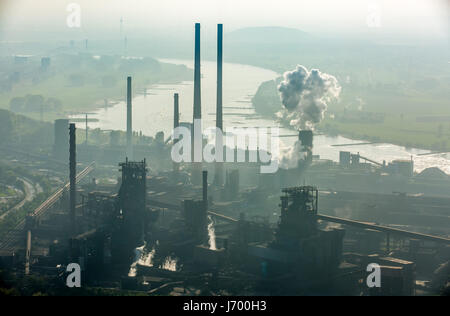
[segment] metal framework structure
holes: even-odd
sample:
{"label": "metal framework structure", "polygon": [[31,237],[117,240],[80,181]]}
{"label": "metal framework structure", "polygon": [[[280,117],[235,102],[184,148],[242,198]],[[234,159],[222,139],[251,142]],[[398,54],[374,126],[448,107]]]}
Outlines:
{"label": "metal framework structure", "polygon": [[311,186],[303,186],[288,188],[282,190],[283,194],[280,198],[281,200],[281,214],[278,226],[276,237],[278,243],[283,244],[294,242],[304,238],[310,237],[316,234],[317,230],[318,191],[318,188]]}
{"label": "metal framework structure", "polygon": [[125,163],[121,163],[119,164],[122,175],[122,181],[119,193],[119,208],[123,218],[124,232],[129,242],[133,244],[139,242],[144,232],[144,215],[146,207],[146,174],[147,172],[145,159],[139,162],[128,161],[128,158]]}

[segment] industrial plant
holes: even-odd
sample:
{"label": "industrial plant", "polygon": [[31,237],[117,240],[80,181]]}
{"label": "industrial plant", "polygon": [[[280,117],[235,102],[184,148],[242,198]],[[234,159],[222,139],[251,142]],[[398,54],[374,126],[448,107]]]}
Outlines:
{"label": "industrial plant", "polygon": [[[117,294],[183,296],[269,296],[300,295],[403,296],[448,294],[450,269],[450,179],[437,176],[434,168],[426,169],[420,173],[414,170],[415,159],[384,161],[359,153],[355,142],[346,147],[355,151],[339,151],[339,161],[323,158],[315,152],[317,138],[320,134],[313,126],[323,115],[322,96],[309,100],[315,90],[309,78],[326,78],[331,89],[322,93],[339,94],[338,84],[321,72],[300,67],[284,76],[279,88],[284,107],[281,116],[301,123],[290,126],[292,133],[276,137],[294,141],[284,153],[277,154],[259,147],[259,139],[246,135],[244,146],[228,147],[228,139],[236,139],[240,135],[225,132],[229,122],[223,118],[231,110],[224,105],[226,70],[223,66],[224,37],[222,24],[217,24],[215,113],[207,113],[202,106],[201,28],[197,22],[194,29],[193,97],[192,121],[182,114],[191,111],[180,105],[184,95],[178,91],[167,91],[174,103],[165,109],[170,115],[170,128],[187,128],[191,137],[164,134],[144,135],[135,129],[133,119],[145,115],[134,107],[134,98],[138,93],[132,76],[123,77],[119,85],[127,87],[121,114],[126,120],[123,133],[108,129],[98,132],[108,139],[107,144],[94,143],[87,113],[85,121],[71,117],[54,118],[52,145],[47,152],[29,154],[11,146],[1,150],[11,159],[22,159],[38,170],[45,170],[49,180],[55,173],[67,180],[0,237],[0,270],[10,273],[3,281],[41,277],[54,294],[94,295],[104,290]],[[185,161],[173,160],[174,147],[182,142],[193,145]],[[196,149],[203,153],[208,145],[219,158],[212,162],[195,160]],[[271,173],[262,173],[263,155],[278,163],[278,169]],[[309,104],[294,116],[291,92]],[[80,286],[67,286],[74,264],[80,268]],[[213,127],[223,132],[212,140],[202,133],[208,127]],[[207,115],[215,116],[215,127],[205,125]],[[43,66],[51,70],[52,65],[49,58],[42,60]],[[200,122],[200,140],[195,136],[196,122]],[[300,87],[308,91],[295,91],[298,80],[305,80]],[[147,124],[156,124],[160,117],[150,117]],[[232,160],[224,158],[231,152]]]}

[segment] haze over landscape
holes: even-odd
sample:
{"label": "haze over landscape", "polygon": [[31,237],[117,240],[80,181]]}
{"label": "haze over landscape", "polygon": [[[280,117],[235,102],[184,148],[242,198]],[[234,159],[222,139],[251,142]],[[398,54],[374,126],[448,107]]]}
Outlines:
{"label": "haze over landscape", "polygon": [[[30,39],[42,32],[46,33],[41,40],[60,39],[70,36],[75,39],[106,36],[113,37],[119,29],[119,19],[123,18],[124,31],[131,36],[166,35],[166,34],[190,37],[187,29],[196,21],[202,23],[206,34],[213,35],[210,26],[220,22],[227,25],[226,31],[230,31],[245,27],[266,26],[279,26],[297,28],[309,33],[337,33],[349,35],[370,36],[379,33],[389,37],[393,35],[433,39],[446,39],[448,35],[448,1],[442,0],[423,1],[425,0],[371,1],[346,0],[342,1],[322,0],[312,2],[284,0],[276,1],[259,0],[237,1],[202,0],[190,1],[177,0],[159,1],[145,1],[133,0],[125,2],[119,0],[75,1],[82,8],[82,28],[69,30],[65,24],[67,15],[66,8],[70,1],[62,1],[2,0],[0,6],[2,37],[11,40]],[[367,29],[368,14],[379,14],[381,27],[376,31]]]}
{"label": "haze over landscape", "polygon": [[[443,144],[441,139],[431,138],[423,135],[415,135],[413,140],[407,130],[438,133],[434,124],[417,123],[424,115],[450,115],[446,102],[449,95],[449,1],[434,0],[392,1],[317,1],[312,4],[307,1],[175,1],[133,1],[125,3],[121,1],[79,1],[81,12],[80,27],[68,27],[67,20],[70,13],[66,9],[70,2],[36,1],[17,1],[2,1],[0,35],[2,55],[33,54],[45,55],[54,54],[68,46],[71,40],[75,50],[81,51],[88,39],[90,52],[100,54],[122,54],[160,58],[191,59],[193,50],[191,30],[193,21],[202,23],[202,58],[214,61],[214,23],[225,23],[224,61],[253,65],[270,69],[282,74],[299,64],[311,69],[317,69],[335,76],[343,87],[341,98],[330,106],[328,113],[334,116],[345,109],[398,115],[403,119],[386,118],[383,124],[387,129],[376,128],[363,133],[357,123],[350,127],[325,119],[323,124],[331,132],[337,131],[348,136],[383,140],[408,146],[441,149],[450,145]],[[268,83],[258,91],[267,98],[254,106],[266,114],[277,113],[281,104],[275,88],[269,88]],[[1,98],[0,107],[7,108],[11,94]],[[440,131],[450,129],[441,124]],[[88,104],[79,104],[85,109]]]}
{"label": "haze over landscape", "polygon": [[[188,295],[449,295],[450,287],[450,6],[449,0],[164,0],[86,0],[70,1],[0,0],[0,295]],[[175,161],[175,146],[210,148],[219,156],[220,134],[206,135],[205,128],[234,129],[223,136],[232,161]],[[68,263],[86,264],[86,287],[75,293],[58,281]],[[391,278],[385,289],[367,289],[364,281],[367,261],[376,260]],[[172,130],[183,127],[190,136],[177,138]],[[233,148],[242,131],[254,131]],[[266,175],[261,168],[273,163],[277,167]],[[262,146],[263,135],[269,138],[270,149]],[[197,136],[196,119],[204,129]],[[184,157],[195,158],[183,148]],[[255,131],[270,130],[266,136]],[[28,286],[33,277],[42,278]]]}

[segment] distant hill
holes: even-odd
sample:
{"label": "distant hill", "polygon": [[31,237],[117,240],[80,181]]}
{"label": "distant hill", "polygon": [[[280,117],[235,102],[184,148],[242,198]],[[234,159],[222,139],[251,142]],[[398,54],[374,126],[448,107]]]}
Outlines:
{"label": "distant hill", "polygon": [[298,29],[282,27],[250,27],[248,28],[244,28],[231,32],[226,35],[228,43],[231,44],[240,42],[251,43],[269,43],[273,45],[283,43],[293,43],[301,41],[309,38],[309,34]]}
{"label": "distant hill", "polygon": [[282,73],[301,61],[299,55],[304,53],[305,49],[315,46],[310,44],[315,38],[309,34],[298,29],[282,27],[249,27],[230,32],[224,35],[225,46],[224,46],[226,61],[247,64],[267,68]]}

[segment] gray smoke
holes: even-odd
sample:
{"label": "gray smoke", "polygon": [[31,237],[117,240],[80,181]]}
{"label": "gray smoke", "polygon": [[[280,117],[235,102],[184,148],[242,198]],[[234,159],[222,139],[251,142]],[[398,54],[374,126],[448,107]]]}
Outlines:
{"label": "gray smoke", "polygon": [[323,73],[316,69],[309,71],[303,65],[297,65],[296,69],[291,71],[285,72],[283,76],[284,80],[279,84],[278,89],[284,108],[277,114],[279,118],[287,122],[298,129],[311,129],[323,119],[327,107],[327,103],[339,97],[341,87],[335,77],[329,74]]}

